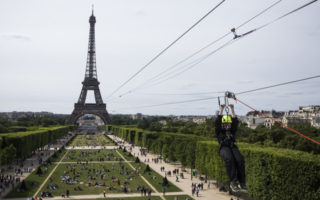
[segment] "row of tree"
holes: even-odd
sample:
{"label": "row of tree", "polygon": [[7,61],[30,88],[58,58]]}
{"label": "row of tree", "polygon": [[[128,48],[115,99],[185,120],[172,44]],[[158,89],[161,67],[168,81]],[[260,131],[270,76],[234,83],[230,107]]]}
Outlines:
{"label": "row of tree", "polygon": [[[258,126],[256,129],[252,129],[248,128],[246,123],[240,123],[236,135],[236,140],[242,142],[268,147],[288,148],[289,149],[299,150],[311,153],[320,154],[320,149],[317,145],[302,137],[277,124],[276,124],[270,129],[262,125]],[[168,132],[194,135],[207,137],[215,140],[215,118],[207,119],[205,123],[201,124],[194,123],[193,121],[175,121],[169,118],[161,119],[166,121],[166,125],[160,123],[160,117],[156,117],[152,118],[145,118],[137,121],[136,126],[141,129],[146,130],[160,132]],[[318,141],[320,141],[320,130],[309,125],[297,125],[292,127],[305,135]]]}
{"label": "row of tree", "polygon": [[65,125],[65,122],[67,118],[67,116],[54,115],[50,117],[40,117],[28,116],[15,119],[1,118],[0,119],[0,133],[19,132],[27,131],[31,129],[28,127],[39,126],[47,127],[57,125]]}
{"label": "row of tree", "polygon": [[5,165],[9,164],[16,159],[23,159],[28,157],[34,153],[34,151],[48,144],[52,144],[58,139],[66,135],[70,131],[74,130],[75,126],[69,125],[71,126],[57,126],[45,128],[39,128],[38,130],[22,132],[9,133],[5,134],[0,134],[0,165]]}

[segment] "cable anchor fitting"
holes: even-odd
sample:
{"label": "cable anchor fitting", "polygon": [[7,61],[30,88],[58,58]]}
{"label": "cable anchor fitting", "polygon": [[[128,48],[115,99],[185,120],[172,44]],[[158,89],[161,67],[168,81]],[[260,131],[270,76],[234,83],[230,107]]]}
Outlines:
{"label": "cable anchor fitting", "polygon": [[225,93],[225,97],[230,98],[236,99],[234,98],[236,98],[234,93],[229,91],[226,91]]}

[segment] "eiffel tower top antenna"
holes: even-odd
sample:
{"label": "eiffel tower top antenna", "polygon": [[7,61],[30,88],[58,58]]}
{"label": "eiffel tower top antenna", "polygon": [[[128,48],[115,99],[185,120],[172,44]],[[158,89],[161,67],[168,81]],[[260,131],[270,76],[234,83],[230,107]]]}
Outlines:
{"label": "eiffel tower top antenna", "polygon": [[92,4],[92,15],[94,15],[94,4]]}

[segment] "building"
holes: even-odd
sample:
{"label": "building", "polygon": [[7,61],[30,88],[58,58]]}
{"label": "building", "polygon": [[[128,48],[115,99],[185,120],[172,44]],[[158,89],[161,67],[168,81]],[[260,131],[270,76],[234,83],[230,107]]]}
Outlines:
{"label": "building", "polygon": [[[264,114],[276,120],[281,122],[285,125],[288,126],[299,125],[310,125],[317,128],[320,128],[320,106],[318,105],[313,105],[311,106],[301,106],[300,105],[299,110],[290,110],[286,112],[278,112],[273,110],[271,111],[260,111]],[[256,111],[252,111],[247,113],[248,114],[244,117],[240,117],[241,121],[247,123],[249,128],[255,129],[258,125],[263,125],[268,128],[271,128],[274,124],[275,122],[269,118],[263,116],[257,112]]]}
{"label": "building", "polygon": [[[260,125],[264,125],[265,127],[270,128],[274,125],[274,121],[269,118],[263,116],[257,112],[255,111],[250,111],[252,112],[248,112],[246,116],[242,118],[240,118],[240,120],[246,123],[248,127],[254,129],[258,126]],[[278,112],[274,110],[270,111],[266,111],[262,110],[261,112],[266,115],[266,116],[271,117],[279,121],[280,120],[281,122],[282,117],[284,114],[284,112]]]}
{"label": "building", "polygon": [[297,124],[310,125],[314,127],[319,128],[320,127],[319,122],[320,110],[320,106],[318,105],[314,105],[310,106],[301,106],[300,105],[299,110],[295,110],[286,112],[281,122],[288,126],[297,125]]}
{"label": "building", "polygon": [[143,117],[144,116],[140,113],[136,113],[138,114],[133,115],[135,114],[131,115],[131,119],[136,120],[141,120]]}

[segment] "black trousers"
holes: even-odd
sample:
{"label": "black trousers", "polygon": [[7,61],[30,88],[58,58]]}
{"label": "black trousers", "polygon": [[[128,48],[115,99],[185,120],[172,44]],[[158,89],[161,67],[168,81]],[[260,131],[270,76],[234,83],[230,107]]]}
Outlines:
{"label": "black trousers", "polygon": [[230,181],[234,181],[238,180],[240,183],[244,184],[245,182],[245,168],[244,159],[242,155],[240,153],[237,147],[233,145],[232,147],[228,146],[222,146],[220,149],[219,153],[223,160],[225,161],[227,173],[230,179]]}

